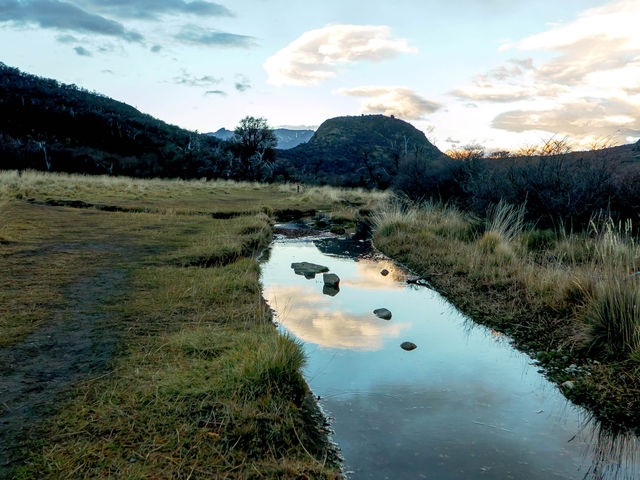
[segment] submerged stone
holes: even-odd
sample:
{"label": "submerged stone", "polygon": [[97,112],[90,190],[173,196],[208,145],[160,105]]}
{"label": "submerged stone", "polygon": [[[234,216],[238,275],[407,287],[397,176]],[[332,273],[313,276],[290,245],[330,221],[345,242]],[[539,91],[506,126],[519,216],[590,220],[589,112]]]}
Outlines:
{"label": "submerged stone", "polygon": [[291,264],[291,268],[294,270],[295,274],[304,276],[308,279],[314,279],[316,274],[327,272],[329,271],[328,267],[320,265],[307,262],[295,262]]}
{"label": "submerged stone", "polygon": [[392,312],[385,308],[380,308],[373,311],[373,313],[377,316],[382,319],[389,320],[392,318]]}
{"label": "submerged stone", "polygon": [[323,276],[323,280],[325,285],[330,287],[337,288],[339,287],[340,279],[337,274],[329,273],[325,273]]}
{"label": "submerged stone", "polygon": [[323,294],[330,296],[336,296],[340,291],[339,287],[337,286],[333,287],[326,284],[323,287]]}
{"label": "submerged stone", "polygon": [[417,345],[411,342],[404,342],[401,344],[401,348],[407,351],[409,351],[413,350],[417,348]]}

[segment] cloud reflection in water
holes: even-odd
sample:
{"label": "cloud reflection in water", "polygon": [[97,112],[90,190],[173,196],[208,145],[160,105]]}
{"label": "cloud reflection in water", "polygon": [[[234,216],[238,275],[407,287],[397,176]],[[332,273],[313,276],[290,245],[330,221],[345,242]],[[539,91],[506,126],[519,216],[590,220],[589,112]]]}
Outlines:
{"label": "cloud reflection in water", "polygon": [[356,350],[364,350],[373,351],[381,349],[385,338],[396,338],[408,324],[388,322],[375,317],[372,313],[353,313],[349,311],[334,310],[331,298],[323,295],[308,287],[298,286],[287,286],[275,284],[268,287],[264,293],[268,303],[275,311],[278,322],[303,341],[326,347]]}

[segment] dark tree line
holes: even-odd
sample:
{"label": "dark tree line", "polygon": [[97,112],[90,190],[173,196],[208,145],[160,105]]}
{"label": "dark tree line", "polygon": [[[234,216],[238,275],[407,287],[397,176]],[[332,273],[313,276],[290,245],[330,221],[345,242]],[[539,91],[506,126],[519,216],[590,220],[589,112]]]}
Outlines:
{"label": "dark tree line", "polygon": [[[96,93],[48,79],[26,74],[0,63],[0,169],[30,169],[98,174],[126,175],[139,177],[222,178],[268,180],[272,173],[262,171],[261,164],[273,160],[273,145],[246,145],[240,136],[230,143],[164,123],[125,104]],[[253,120],[262,121],[261,126],[273,134],[262,118]]]}
{"label": "dark tree line", "polygon": [[637,144],[586,152],[567,153],[552,151],[543,155],[512,157],[497,156],[488,158],[477,155],[437,162],[416,154],[409,158],[394,182],[394,189],[415,200],[431,199],[452,203],[481,215],[491,206],[502,200],[512,204],[525,205],[526,219],[542,227],[553,227],[560,223],[578,229],[585,228],[594,214],[603,213],[618,218],[640,220],[640,142]]}

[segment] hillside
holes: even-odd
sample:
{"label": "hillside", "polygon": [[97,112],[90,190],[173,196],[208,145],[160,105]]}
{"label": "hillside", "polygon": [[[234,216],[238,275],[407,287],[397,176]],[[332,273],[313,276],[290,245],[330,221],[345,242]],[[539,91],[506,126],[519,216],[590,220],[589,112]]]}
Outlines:
{"label": "hillside", "polygon": [[308,142],[289,150],[279,150],[277,156],[277,174],[284,178],[295,178],[301,181],[351,186],[363,186],[385,188],[391,184],[396,174],[400,171],[402,162],[413,156],[419,156],[433,160],[441,160],[447,157],[431,144],[423,133],[408,123],[398,119],[381,115],[363,115],[339,117],[327,120],[318,129]]}
{"label": "hillside", "polygon": [[[278,141],[277,148],[284,150],[293,148],[303,143],[308,142],[315,132],[312,130],[298,130],[282,128],[275,128],[274,132]],[[215,132],[206,133],[208,135],[226,141],[231,140],[234,134],[234,132],[225,128],[221,128]]]}
{"label": "hillside", "polygon": [[70,172],[123,174],[137,176],[188,177],[214,177],[232,173],[222,171],[220,165],[229,163],[219,161],[229,155],[218,140],[170,125],[143,113],[128,105],[99,94],[90,92],[73,85],[62,84],[55,80],[30,75],[0,63],[0,169],[33,169]]}

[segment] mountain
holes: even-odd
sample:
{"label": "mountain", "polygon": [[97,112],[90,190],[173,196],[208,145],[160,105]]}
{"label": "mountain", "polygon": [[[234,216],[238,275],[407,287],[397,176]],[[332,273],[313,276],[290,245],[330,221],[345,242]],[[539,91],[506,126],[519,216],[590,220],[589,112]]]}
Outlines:
{"label": "mountain", "polygon": [[225,128],[221,128],[215,132],[210,132],[205,134],[207,135],[216,138],[220,140],[227,141],[231,140],[234,135],[234,132]]}
{"label": "mountain", "polygon": [[73,85],[66,85],[54,80],[31,75],[0,63],[0,169],[32,169],[73,172],[122,174],[136,176],[188,177],[212,177],[232,175],[229,159],[231,154],[226,146],[218,140],[168,124],[143,113],[129,105]]}
{"label": "mountain", "polygon": [[275,133],[278,140],[277,148],[283,150],[290,149],[307,142],[312,138],[315,133],[313,130],[298,130],[279,128],[274,130]]}
{"label": "mountain", "polygon": [[284,179],[296,179],[300,181],[351,186],[365,186],[383,188],[389,186],[405,161],[411,157],[417,156],[434,161],[445,161],[447,157],[428,141],[424,133],[404,121],[384,115],[360,115],[339,117],[327,120],[318,129],[308,142],[289,150],[278,150],[276,172]]}
{"label": "mountain", "polygon": [[[281,128],[276,128],[274,132],[278,141],[277,148],[282,150],[294,148],[302,143],[307,143],[314,133],[314,130],[300,130]],[[225,129],[227,128],[222,128],[217,131],[209,133],[207,135],[226,141],[231,140],[235,132]]]}

